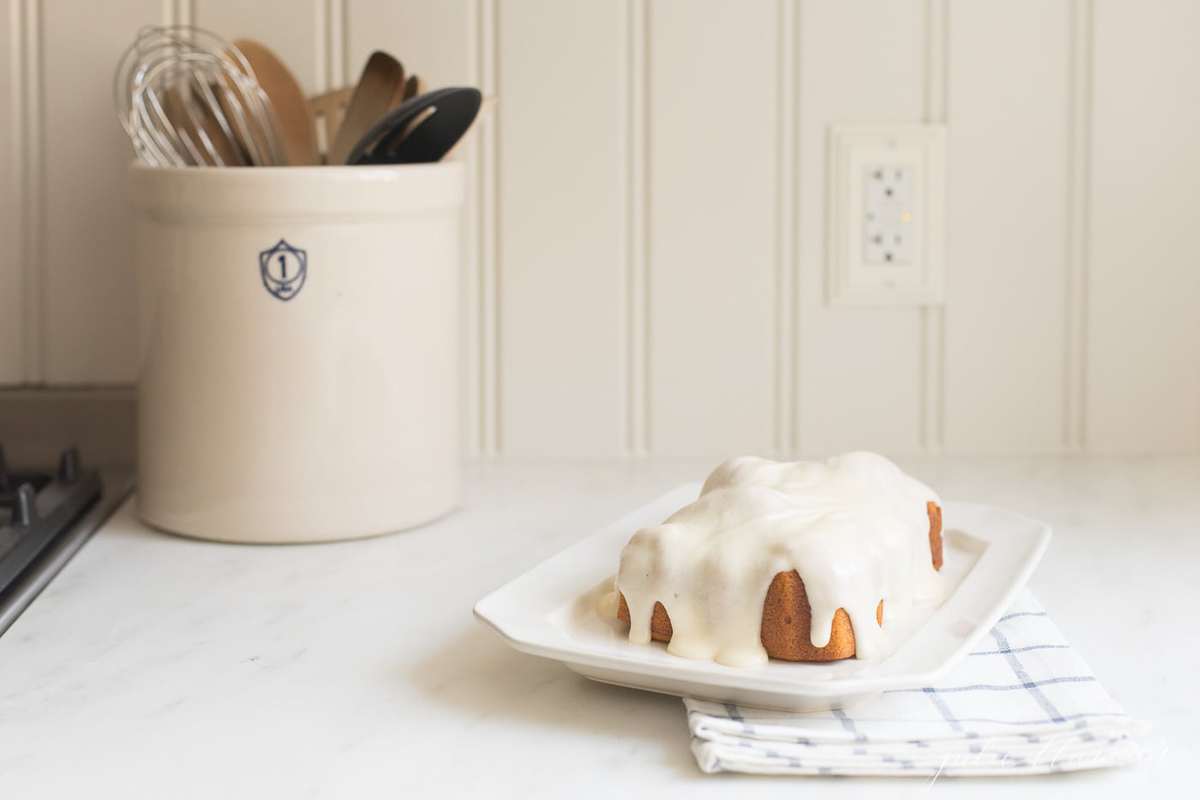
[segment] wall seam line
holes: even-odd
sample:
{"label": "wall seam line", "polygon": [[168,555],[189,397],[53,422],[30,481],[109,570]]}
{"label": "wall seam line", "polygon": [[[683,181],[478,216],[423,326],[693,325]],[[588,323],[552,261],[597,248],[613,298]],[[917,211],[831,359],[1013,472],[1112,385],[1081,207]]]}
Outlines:
{"label": "wall seam line", "polygon": [[[463,379],[460,394],[464,401],[459,416],[464,421],[463,439],[465,456],[477,460],[482,452],[482,394],[480,348],[480,271],[482,208],[480,193],[482,182],[481,132],[485,118],[492,113],[485,106],[480,113],[481,118],[475,131],[469,134],[465,144],[466,153],[467,197],[464,212],[463,250],[460,292],[461,335],[460,346],[461,359],[460,374]],[[482,34],[480,17],[481,7],[477,0],[466,3],[466,73],[475,86],[483,86],[481,60]]]}
{"label": "wall seam line", "polygon": [[26,247],[24,230],[26,217],[22,200],[25,183],[25,126],[24,117],[25,97],[24,62],[25,56],[24,33],[24,0],[10,0],[5,11],[9,19],[8,45],[9,79],[9,108],[7,153],[12,169],[10,185],[0,187],[0,200],[11,216],[13,241],[12,245],[15,258],[13,273],[14,287],[18,300],[15,317],[16,346],[9,376],[0,375],[0,385],[7,388],[23,386],[29,380],[27,277]]}
{"label": "wall seam line", "polygon": [[651,10],[648,0],[639,0],[641,59],[642,69],[639,84],[641,95],[639,110],[642,124],[639,138],[642,156],[642,171],[639,192],[642,206],[641,223],[642,240],[640,245],[641,271],[638,284],[641,294],[641,304],[637,321],[639,327],[641,366],[638,374],[641,387],[640,409],[642,425],[639,453],[649,456],[653,451],[653,427],[652,340],[653,330],[651,284],[653,233],[653,216],[652,155],[651,148],[653,128],[652,101],[653,40]]}
{"label": "wall seam line", "polygon": [[628,152],[627,157],[627,223],[628,229],[625,300],[626,306],[626,451],[630,457],[644,457],[647,453],[646,422],[648,415],[647,396],[646,277],[647,258],[646,151],[646,59],[647,37],[645,0],[630,0],[627,9],[628,60],[627,73]]}
{"label": "wall seam line", "polygon": [[1067,326],[1064,385],[1065,394],[1063,428],[1064,444],[1068,450],[1079,451],[1086,448],[1087,290],[1090,232],[1091,119],[1093,8],[1091,0],[1075,0],[1071,6],[1070,77],[1070,95],[1068,157],[1069,178],[1067,184],[1068,235],[1066,240],[1067,274],[1066,310]]}
{"label": "wall seam line", "polygon": [[20,262],[22,266],[24,383],[28,385],[44,384],[47,373],[45,331],[46,324],[45,257],[45,186],[44,97],[42,8],[40,0],[23,0],[19,15],[19,121],[19,171],[22,202],[18,203],[18,223],[20,227]]}
{"label": "wall seam line", "polygon": [[653,329],[651,272],[653,267],[653,212],[652,153],[651,148],[653,128],[652,101],[653,39],[651,9],[648,0],[643,7],[642,23],[644,50],[643,54],[642,97],[643,185],[642,190],[644,214],[643,221],[644,242],[643,247],[643,271],[641,283],[643,298],[642,317],[640,321],[642,332],[643,435],[642,446],[644,454],[651,455],[653,450],[653,386],[651,379],[653,365],[652,344]]}
{"label": "wall seam line", "polygon": [[[500,142],[498,118],[483,118],[481,132],[482,144],[480,292],[481,401],[481,450],[484,457],[496,457],[502,448],[499,352],[501,347],[499,314],[500,246],[500,221],[499,194],[500,168],[498,157]],[[480,15],[482,33],[480,40],[481,89],[485,96],[496,96],[499,72],[498,58],[499,26],[497,0],[481,0]]]}
{"label": "wall seam line", "polygon": [[789,144],[792,150],[793,173],[790,177],[792,184],[792,219],[788,221],[792,226],[792,257],[789,266],[792,278],[791,303],[792,313],[791,328],[788,333],[792,355],[790,393],[791,400],[789,453],[793,458],[799,457],[803,443],[801,434],[802,426],[801,378],[803,373],[801,340],[803,307],[801,301],[802,272],[800,232],[804,230],[801,186],[803,177],[801,127],[804,105],[801,80],[803,72],[802,51],[800,44],[803,30],[803,6],[800,0],[795,0],[793,17],[792,94],[792,140]]}
{"label": "wall seam line", "polygon": [[329,70],[330,90],[347,85],[351,71],[349,61],[349,14],[346,0],[329,0],[329,8],[330,66]]}
{"label": "wall seam line", "polygon": [[315,21],[313,36],[314,53],[316,68],[316,84],[315,88],[318,93],[328,91],[330,87],[330,75],[327,21],[330,11],[330,0],[315,0],[313,10]]}
{"label": "wall seam line", "polygon": [[624,52],[625,114],[624,124],[625,146],[625,232],[621,298],[622,374],[621,407],[622,431],[622,449],[627,457],[634,455],[636,435],[635,411],[636,395],[634,372],[635,335],[633,323],[635,259],[636,215],[635,207],[636,165],[635,146],[636,128],[635,117],[636,25],[636,0],[625,0]]}
{"label": "wall seam line", "polygon": [[[943,305],[921,307],[921,418],[919,426],[921,444],[927,452],[940,453],[944,446],[945,419],[945,313]],[[923,116],[926,124],[947,124],[948,118],[949,4],[944,0],[927,0],[925,8],[924,30],[925,46]]]}
{"label": "wall seam line", "polygon": [[776,183],[776,276],[774,379],[774,448],[777,456],[786,457],[791,454],[793,406],[795,402],[794,383],[791,376],[794,359],[792,332],[794,326],[793,271],[795,229],[793,225],[795,194],[794,176],[796,167],[793,146],[795,134],[794,70],[795,66],[795,6],[793,0],[779,0],[777,7],[779,35],[777,41],[778,52],[777,95],[778,129]]}

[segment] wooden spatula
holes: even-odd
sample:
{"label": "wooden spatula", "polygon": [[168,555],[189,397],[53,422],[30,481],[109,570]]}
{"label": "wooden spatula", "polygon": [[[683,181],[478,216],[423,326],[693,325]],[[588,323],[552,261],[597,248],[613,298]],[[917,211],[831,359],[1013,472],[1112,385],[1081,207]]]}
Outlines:
{"label": "wooden spatula", "polygon": [[404,78],[404,67],[392,56],[382,51],[375,51],[368,58],[329,153],[328,163],[338,165],[347,163],[347,157],[364,133],[390,109],[397,98],[403,96]]}
{"label": "wooden spatula", "polygon": [[309,98],[309,103],[316,125],[319,150],[324,154],[324,163],[330,163],[329,158],[332,147],[343,121],[355,87],[350,86],[329,91]]}
{"label": "wooden spatula", "polygon": [[279,124],[288,165],[314,165],[320,162],[313,116],[304,94],[295,78],[288,68],[269,48],[257,41],[246,39],[239,39],[232,42],[244,56],[252,69],[257,80],[269,99]]}
{"label": "wooden spatula", "polygon": [[408,100],[421,94],[424,93],[424,82],[418,75],[414,74],[409,76],[405,82],[402,96],[402,100]]}

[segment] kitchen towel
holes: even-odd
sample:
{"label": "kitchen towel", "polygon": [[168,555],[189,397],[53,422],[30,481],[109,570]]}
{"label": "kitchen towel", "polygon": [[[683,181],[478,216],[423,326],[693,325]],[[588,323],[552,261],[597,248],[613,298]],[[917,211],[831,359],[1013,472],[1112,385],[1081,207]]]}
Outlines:
{"label": "kitchen towel", "polygon": [[804,714],[763,710],[691,699],[685,700],[695,757],[703,771],[809,775],[1008,775],[1058,772],[1131,764],[1143,756],[1137,739],[1148,727],[1130,718],[1110,695],[1027,590],[974,649],[938,686],[891,691],[851,708]]}

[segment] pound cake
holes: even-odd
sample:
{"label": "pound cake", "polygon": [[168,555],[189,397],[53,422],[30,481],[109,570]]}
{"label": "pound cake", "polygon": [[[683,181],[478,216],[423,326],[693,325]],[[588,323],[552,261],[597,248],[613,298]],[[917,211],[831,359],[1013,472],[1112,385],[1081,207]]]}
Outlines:
{"label": "pound cake", "polygon": [[776,462],[750,456],[723,463],[708,477],[698,499],[655,527],[640,529],[623,549],[615,583],[617,616],[628,624],[630,642],[666,641],[672,654],[738,666],[765,662],[768,657],[791,661],[830,661],[854,657],[869,659],[885,656],[885,619],[901,618],[911,607],[922,583],[932,578],[943,564],[941,503],[936,494],[880,455],[858,452],[819,462]]}

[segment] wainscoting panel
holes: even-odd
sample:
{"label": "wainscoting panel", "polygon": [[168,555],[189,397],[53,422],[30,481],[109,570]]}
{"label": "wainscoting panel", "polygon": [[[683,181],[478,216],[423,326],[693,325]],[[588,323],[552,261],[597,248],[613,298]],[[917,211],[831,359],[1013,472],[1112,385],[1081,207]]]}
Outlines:
{"label": "wainscoting panel", "polygon": [[719,454],[770,450],[773,444],[774,396],[773,370],[777,325],[773,316],[778,228],[776,213],[778,170],[778,3],[767,0],[731,4],[718,0],[650,2],[647,24],[648,190],[648,443],[650,452],[674,455]]}
{"label": "wainscoting panel", "polygon": [[1200,209],[1196,196],[1200,180],[1200,5],[1188,0],[1140,4],[1104,1],[1095,5],[1094,76],[1089,244],[1086,434],[1091,449],[1122,452],[1195,452],[1200,449],[1200,255],[1197,250]]}
{"label": "wainscoting panel", "polygon": [[113,74],[118,60],[140,26],[167,21],[163,0],[113,0],[82,14],[79,4],[58,2],[41,2],[40,104],[43,115],[40,138],[43,224],[37,228],[44,238],[34,252],[41,275],[42,322],[35,334],[41,335],[41,378],[52,384],[115,384],[132,382],[136,375],[137,339],[136,282],[131,260],[131,213],[125,198],[127,166],[132,158],[129,143],[113,112]]}
{"label": "wainscoting panel", "polygon": [[0,386],[21,383],[25,373],[24,343],[25,275],[21,238],[22,223],[21,208],[24,201],[22,169],[25,115],[22,102],[21,60],[23,55],[20,38],[21,9],[19,3],[10,0],[11,5],[0,6],[0,41],[5,48],[6,58],[0,58],[0,243],[0,293]]}
{"label": "wainscoting panel", "polygon": [[327,20],[325,0],[256,0],[249,2],[234,0],[191,0],[191,23],[215,32],[227,38],[247,38],[263,42],[282,58],[307,92],[313,92],[324,88],[325,65],[321,58],[325,27]]}
{"label": "wainscoting panel", "polygon": [[857,448],[909,452],[921,449],[922,347],[920,309],[899,307],[833,307],[826,305],[826,164],[828,127],[838,122],[911,123],[922,121],[924,97],[926,25],[922,1],[879,3],[868,0],[819,0],[800,4],[798,24],[798,222],[798,360],[796,368],[798,449],[807,453],[828,453]]}
{"label": "wainscoting panel", "polygon": [[498,4],[498,194],[501,230],[498,247],[500,448],[510,454],[617,455],[624,452],[625,383],[624,318],[627,243],[628,59],[628,7],[619,2],[506,0]]}
{"label": "wainscoting panel", "polygon": [[[1200,452],[1200,262],[1194,254],[1200,143],[1200,9],[1191,1],[1025,0],[1001,4],[914,0],[265,0],[115,0],[82,15],[78,3],[4,0],[0,34],[0,386],[130,385],[136,378],[136,296],[124,180],[130,149],[111,112],[111,79],[117,59],[142,23],[192,22],[224,35],[257,37],[279,51],[311,92],[354,81],[371,49],[387,48],[433,85],[477,84],[489,99],[481,122],[453,156],[469,164],[462,265],[464,451],[470,457],[817,455],[858,447],[891,452]],[[937,309],[829,307],[826,297],[826,160],[830,125],[887,122],[948,124],[948,244],[946,305]]]}
{"label": "wainscoting panel", "polygon": [[[1064,323],[1068,282],[1069,203],[1073,201],[1070,180],[1071,47],[1071,9],[1068,4],[1025,1],[980,5],[963,14],[952,3],[949,20],[948,148],[952,159],[948,189],[948,262],[951,266],[945,310],[945,447],[951,451],[1049,452],[1065,446],[1067,329]],[[996,68],[1014,49],[1025,55]]]}

